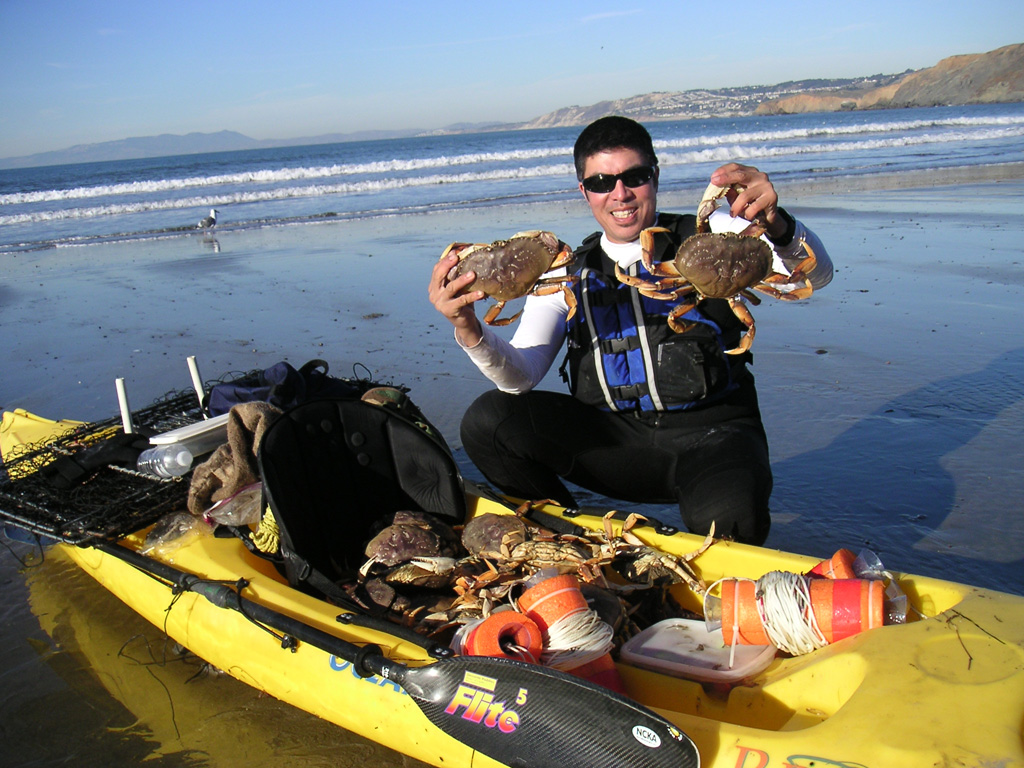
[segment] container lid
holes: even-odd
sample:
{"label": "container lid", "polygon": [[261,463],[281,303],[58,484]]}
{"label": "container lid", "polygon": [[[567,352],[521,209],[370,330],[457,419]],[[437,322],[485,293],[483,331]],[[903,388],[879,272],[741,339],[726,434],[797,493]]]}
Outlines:
{"label": "container lid", "polygon": [[[736,645],[734,650],[725,645],[721,629],[708,631],[703,620],[667,619],[651,626],[625,643],[620,652],[621,660],[639,667],[698,681],[724,683],[737,682],[754,676],[764,670],[771,662],[777,650],[774,645]],[[730,667],[730,654],[734,661]]]}
{"label": "container lid", "polygon": [[230,413],[225,413],[218,416],[150,437],[151,445],[181,444],[195,456],[199,456],[211,452],[221,445],[227,442],[227,426]]}

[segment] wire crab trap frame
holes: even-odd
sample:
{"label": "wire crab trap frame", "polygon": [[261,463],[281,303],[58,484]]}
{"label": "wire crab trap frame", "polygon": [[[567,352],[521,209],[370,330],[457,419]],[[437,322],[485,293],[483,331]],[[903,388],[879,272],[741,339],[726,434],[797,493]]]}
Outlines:
{"label": "wire crab trap frame", "polygon": [[[163,479],[136,471],[132,462],[103,463],[89,471],[82,479],[69,487],[55,483],[53,470],[47,471],[59,462],[97,454],[104,445],[116,440],[126,441],[119,417],[79,426],[40,444],[23,446],[11,456],[6,457],[0,471],[0,520],[33,533],[81,546],[97,539],[111,540],[145,527],[169,512],[185,509],[190,473],[178,478]],[[139,439],[197,422],[204,417],[195,392],[171,393],[151,405],[132,413],[132,421]]]}

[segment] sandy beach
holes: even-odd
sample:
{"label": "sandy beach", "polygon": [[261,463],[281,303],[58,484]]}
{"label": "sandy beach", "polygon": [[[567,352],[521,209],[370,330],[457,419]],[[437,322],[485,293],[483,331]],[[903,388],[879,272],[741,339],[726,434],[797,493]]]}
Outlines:
{"label": "sandy beach", "polygon": [[[892,568],[929,573],[1024,593],[1020,554],[1024,547],[1022,439],[1017,425],[1024,412],[1024,349],[1016,337],[1024,312],[1024,271],[1019,254],[1024,197],[1024,165],[976,169],[874,177],[868,182],[780,186],[780,200],[823,238],[837,267],[835,281],[807,302],[785,305],[768,300],[753,310],[758,323],[754,365],[775,468],[774,527],[767,545],[816,554],[870,545]],[[0,322],[7,331],[8,361],[0,386],[0,406],[21,407],[51,417],[94,419],[116,414],[114,378],[125,377],[132,407],[140,407],[169,390],[189,387],[185,357],[195,355],[205,378],[268,366],[279,360],[326,359],[340,376],[363,366],[376,378],[403,384],[458,451],[458,423],[468,402],[489,386],[454,345],[449,326],[426,301],[426,280],[433,262],[451,240],[488,241],[528,227],[550,229],[569,242],[578,242],[595,227],[583,202],[502,207],[500,221],[490,209],[278,227],[147,241],[66,248],[11,255],[0,288]],[[661,195],[663,210],[688,210],[700,191]],[[675,510],[644,510],[673,521]],[[543,386],[563,388],[554,371]],[[476,472],[459,453],[467,477]]]}

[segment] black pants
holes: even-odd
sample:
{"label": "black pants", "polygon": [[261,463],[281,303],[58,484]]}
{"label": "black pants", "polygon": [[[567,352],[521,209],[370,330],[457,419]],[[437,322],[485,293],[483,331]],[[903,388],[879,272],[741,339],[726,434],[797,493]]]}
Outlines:
{"label": "black pants", "polygon": [[562,479],[612,498],[641,503],[678,503],[682,519],[691,532],[706,534],[714,520],[717,535],[757,545],[766,540],[770,525],[768,502],[772,486],[767,440],[758,414],[714,423],[695,420],[690,412],[636,415],[608,413],[586,405],[571,395],[541,390],[515,395],[492,390],[479,397],[467,410],[461,426],[462,442],[470,458],[490,482],[507,494],[528,499],[552,499],[567,507],[578,506]]}

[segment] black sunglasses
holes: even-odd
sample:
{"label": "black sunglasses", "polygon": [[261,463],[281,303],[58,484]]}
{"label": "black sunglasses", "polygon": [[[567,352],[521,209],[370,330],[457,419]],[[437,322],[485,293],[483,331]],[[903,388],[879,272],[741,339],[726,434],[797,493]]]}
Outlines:
{"label": "black sunglasses", "polygon": [[604,194],[612,191],[620,179],[626,187],[633,188],[641,187],[652,180],[655,170],[654,166],[642,166],[629,169],[619,174],[596,174],[582,179],[582,185],[585,190],[593,193]]}

